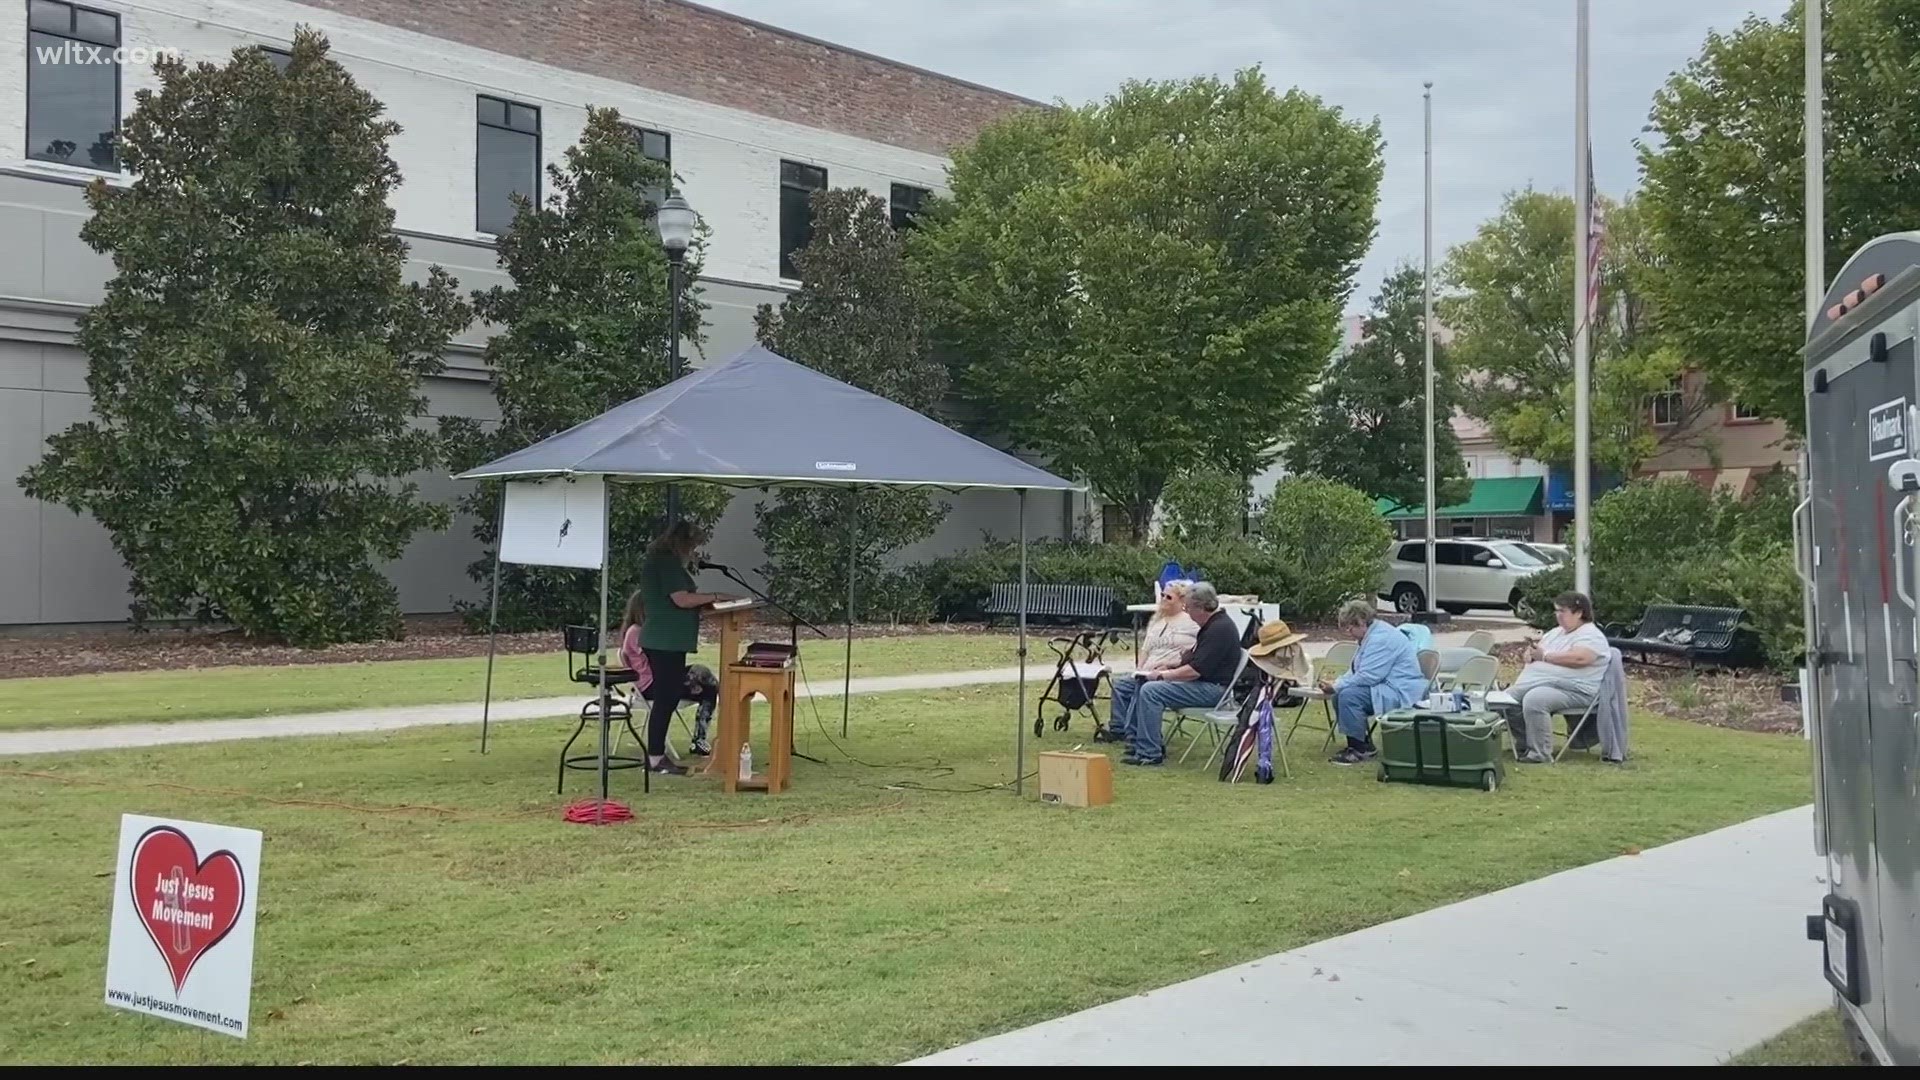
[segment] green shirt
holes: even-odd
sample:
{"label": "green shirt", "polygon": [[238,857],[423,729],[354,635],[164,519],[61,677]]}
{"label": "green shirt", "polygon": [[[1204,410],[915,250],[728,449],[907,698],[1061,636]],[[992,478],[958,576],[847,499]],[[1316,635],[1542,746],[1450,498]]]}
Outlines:
{"label": "green shirt", "polygon": [[679,608],[672,600],[673,593],[695,591],[695,582],[685,564],[670,552],[650,554],[642,566],[639,587],[644,608],[644,620],[640,634],[642,647],[662,651],[691,653],[697,649],[699,609]]}

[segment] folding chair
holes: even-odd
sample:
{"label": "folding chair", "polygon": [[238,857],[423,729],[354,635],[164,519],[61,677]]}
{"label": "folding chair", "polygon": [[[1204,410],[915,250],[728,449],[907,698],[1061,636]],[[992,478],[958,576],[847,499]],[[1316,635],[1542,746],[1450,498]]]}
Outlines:
{"label": "folding chair", "polygon": [[1202,726],[1193,733],[1179,760],[1183,764],[1204,731],[1212,736],[1216,745],[1224,738],[1223,731],[1230,733],[1238,723],[1243,702],[1235,701],[1235,690],[1248,663],[1248,654],[1242,648],[1234,675],[1218,702],[1212,708],[1200,707],[1187,707],[1174,710],[1175,722],[1166,739],[1170,742],[1178,736],[1189,719]]}
{"label": "folding chair", "polygon": [[[1599,710],[1603,705],[1611,704],[1612,692],[1615,682],[1616,669],[1624,664],[1623,656],[1618,649],[1610,649],[1608,670],[1592,703],[1583,711],[1577,714],[1569,712],[1559,715],[1568,722],[1567,737],[1560,750],[1553,756],[1556,763],[1572,748],[1582,729],[1598,723]],[[1580,748],[1589,749],[1596,744],[1591,743]]]}
{"label": "folding chair", "polygon": [[1431,695],[1439,685],[1441,657],[1438,650],[1421,650],[1416,654],[1420,670],[1426,681],[1426,695]]}
{"label": "folding chair", "polygon": [[1471,694],[1484,694],[1490,691],[1498,674],[1498,659],[1490,655],[1472,658],[1451,676],[1450,687]]}
{"label": "folding chair", "polygon": [[[1316,679],[1328,678],[1328,672],[1335,678],[1349,670],[1357,653],[1357,644],[1351,641],[1343,641],[1332,644],[1326,653],[1312,665]],[[1327,744],[1330,744],[1334,730],[1334,716],[1331,698],[1323,698],[1321,701],[1326,722]],[[1300,724],[1306,711],[1304,707],[1296,712],[1285,739],[1290,740]]]}
{"label": "folding chair", "polygon": [[1491,632],[1482,630],[1470,633],[1463,643],[1464,647],[1471,648],[1483,653],[1491,654],[1495,646],[1495,639]]}

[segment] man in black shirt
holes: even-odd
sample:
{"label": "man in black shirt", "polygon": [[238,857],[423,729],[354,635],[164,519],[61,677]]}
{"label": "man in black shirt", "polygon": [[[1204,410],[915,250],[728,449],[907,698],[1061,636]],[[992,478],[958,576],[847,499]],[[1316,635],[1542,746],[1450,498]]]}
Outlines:
{"label": "man in black shirt", "polygon": [[1211,708],[1218,704],[1241,666],[1240,634],[1229,615],[1219,610],[1217,591],[1209,582],[1196,582],[1189,591],[1185,601],[1187,613],[1199,626],[1195,645],[1181,666],[1135,676],[1143,684],[1134,696],[1133,709],[1125,729],[1129,732],[1128,753],[1122,760],[1126,764],[1152,766],[1163,764],[1165,753],[1162,719],[1166,709]]}

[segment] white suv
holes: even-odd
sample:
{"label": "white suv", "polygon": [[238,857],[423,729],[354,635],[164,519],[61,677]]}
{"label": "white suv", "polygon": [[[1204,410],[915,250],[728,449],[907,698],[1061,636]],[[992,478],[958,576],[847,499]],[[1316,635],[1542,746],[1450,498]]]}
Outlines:
{"label": "white suv", "polygon": [[[1458,615],[1476,607],[1514,609],[1520,602],[1519,582],[1551,565],[1525,545],[1510,541],[1473,538],[1441,538],[1436,549],[1435,582],[1439,609]],[[1426,610],[1426,542],[1417,540],[1395,543],[1389,551],[1379,595],[1390,600],[1397,611],[1408,614]]]}

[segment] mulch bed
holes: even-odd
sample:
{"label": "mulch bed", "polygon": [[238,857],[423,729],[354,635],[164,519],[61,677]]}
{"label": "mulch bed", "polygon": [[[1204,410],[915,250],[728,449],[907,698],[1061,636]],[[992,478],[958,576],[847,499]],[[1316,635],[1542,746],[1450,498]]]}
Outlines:
{"label": "mulch bed", "polygon": [[[263,643],[226,627],[164,628],[136,631],[123,627],[97,627],[0,637],[0,679],[52,675],[69,675],[229,666],[261,666],[484,657],[487,652],[487,635],[470,633],[457,615],[408,616],[403,639],[307,649]],[[497,635],[497,655],[551,653],[562,647],[557,630]],[[985,628],[967,623],[900,626],[855,626],[854,638],[922,634],[977,633]],[[764,629],[785,635],[786,624],[767,621]],[[841,627],[825,627],[831,637],[842,638]]]}

